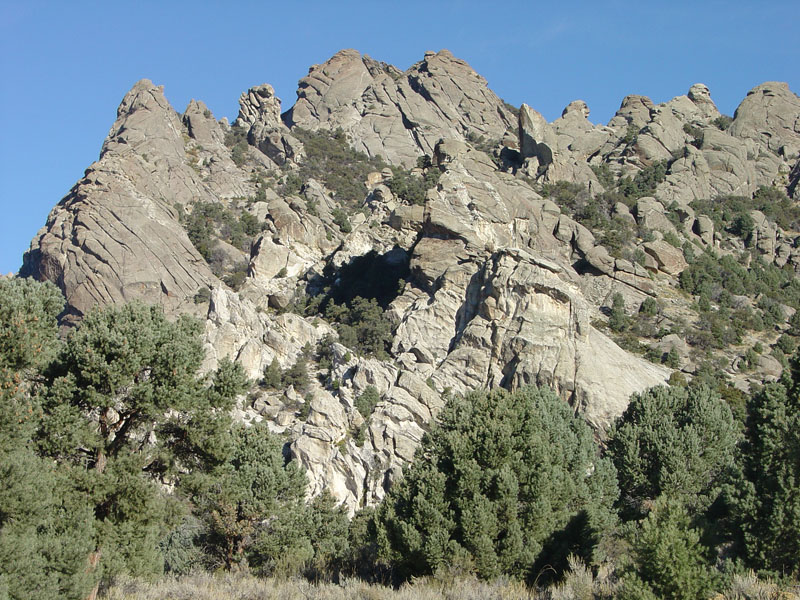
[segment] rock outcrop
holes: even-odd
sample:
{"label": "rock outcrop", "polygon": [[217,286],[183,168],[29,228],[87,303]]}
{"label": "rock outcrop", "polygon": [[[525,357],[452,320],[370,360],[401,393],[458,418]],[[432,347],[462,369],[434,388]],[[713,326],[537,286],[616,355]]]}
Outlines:
{"label": "rock outcrop", "polygon": [[[668,296],[683,310],[671,290],[687,263],[677,241],[696,249],[752,250],[780,267],[800,269],[800,252],[793,236],[754,210],[750,237],[726,249],[715,221],[688,205],[721,194],[750,195],[761,186],[778,186],[796,195],[800,171],[800,102],[785,84],[766,83],[749,92],[728,128],[704,84],[693,85],[687,94],[658,105],[644,96],[627,96],[609,125],[592,124],[584,101],[574,100],[552,124],[526,104],[517,112],[490,91],[484,79],[446,50],[428,54],[405,72],[349,49],[310,69],[299,85],[297,103],[283,115],[272,87],[264,83],[243,93],[234,126],[216,120],[201,102],[192,101],[182,116],[168,105],[162,89],[143,79],[126,95],[99,158],[54,210],[26,253],[21,275],[56,281],[67,297],[66,323],[77,320],[94,306],[138,299],[163,304],[170,314],[193,313],[205,319],[206,369],[226,356],[239,361],[255,382],[275,360],[285,370],[324,339],[331,367],[315,372],[306,390],[256,390],[240,403],[237,415],[244,420],[267,420],[274,431],[287,435],[288,450],[308,471],[311,495],[328,489],[351,510],[380,500],[408,463],[449,394],[495,386],[550,385],[601,434],[625,408],[630,394],[666,381],[672,371],[622,349],[602,330],[611,296],[621,292],[628,307],[637,307],[647,298]],[[385,360],[362,356],[344,345],[323,315],[295,314],[311,294],[337,287],[345,270],[371,260],[404,273],[385,302],[392,333]],[[296,129],[344,132],[352,148],[383,159],[429,187],[414,205],[392,181],[400,173],[381,167],[366,178],[368,193],[359,206],[347,205],[315,178],[289,185],[307,155]],[[660,164],[665,175],[626,204],[614,197],[606,215],[632,238],[620,241],[588,228],[545,194],[541,185],[569,180],[593,199],[620,177],[633,178]],[[218,241],[210,266],[183,226],[194,210],[207,204],[222,207],[249,223],[251,247]],[[687,374],[693,365],[685,341],[672,334],[651,349],[656,352],[677,348]],[[380,398],[371,415],[361,415],[354,401],[371,386]],[[235,267],[239,280],[226,278]]]}
{"label": "rock outcrop", "polygon": [[465,140],[469,137],[499,141],[516,123],[516,118],[500,99],[487,87],[486,81],[465,62],[456,58],[448,51],[426,52],[423,60],[403,72],[392,66],[374,60],[353,50],[342,50],[324,64],[312,66],[307,76],[300,80],[297,103],[283,116],[287,126],[313,130],[342,128],[349,137],[354,147],[372,156],[381,156],[391,163],[413,166],[420,155],[432,155],[436,143],[442,138]]}
{"label": "rock outcrop", "polygon": [[254,146],[279,165],[284,165],[289,159],[299,159],[302,152],[302,145],[289,131],[281,120],[280,110],[281,106],[280,101],[274,94],[273,88],[268,83],[250,89],[240,97],[240,111],[234,125],[246,129],[249,143]]}
{"label": "rock outcrop", "polygon": [[[163,95],[163,88],[143,79],[135,85],[122,101],[117,118],[103,146],[100,159],[87,169],[84,176],[52,211],[45,226],[34,239],[19,274],[57,282],[66,295],[70,317],[79,317],[97,304],[120,303],[136,299],[161,303],[170,310],[179,310],[200,287],[214,285],[216,278],[189,239],[179,220],[182,206],[198,198],[218,199],[226,195],[242,194],[249,188],[228,156],[221,156],[211,170],[214,184],[206,183],[192,165],[184,135],[191,140],[178,114],[170,106]],[[222,141],[212,133],[200,105],[192,104],[186,113],[192,131],[212,150]]]}

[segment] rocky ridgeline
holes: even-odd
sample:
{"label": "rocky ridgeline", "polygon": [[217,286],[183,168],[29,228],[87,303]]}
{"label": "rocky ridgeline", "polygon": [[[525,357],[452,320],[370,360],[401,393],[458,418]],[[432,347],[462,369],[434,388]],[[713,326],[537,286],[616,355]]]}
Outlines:
{"label": "rocky ridgeline", "polygon": [[[306,393],[257,389],[240,405],[243,420],[267,419],[275,431],[288,433],[291,452],[308,470],[312,494],[327,488],[351,509],[378,501],[414,455],[415,447],[449,394],[487,386],[551,385],[600,432],[625,409],[630,394],[668,380],[671,370],[625,351],[597,327],[613,294],[621,292],[630,311],[652,296],[667,304],[665,311],[681,312],[691,301],[675,291],[676,276],[687,267],[683,252],[664,238],[729,253],[751,248],[779,267],[800,269],[796,232],[782,230],[755,210],[749,239],[733,243],[708,215],[697,214],[689,203],[722,195],[751,196],[763,185],[795,192],[800,174],[800,99],[782,83],[765,83],[751,90],[729,123],[717,110],[705,85],[693,85],[688,94],[657,106],[644,96],[628,96],[608,125],[591,124],[587,104],[576,100],[551,124],[526,104],[517,111],[498,98],[476,72],[447,51],[431,52],[405,72],[345,49],[300,80],[297,103],[284,115],[270,85],[255,86],[240,97],[240,112],[233,126],[216,120],[201,102],[192,101],[182,116],[167,103],[162,88],[140,80],[124,98],[100,156],[54,210],[26,253],[20,274],[57,282],[67,298],[66,322],[76,320],[94,306],[138,299],[162,304],[170,314],[187,312],[206,318],[207,367],[226,356],[237,359],[255,381],[275,361],[286,370],[307,347],[337,336],[334,328],[321,317],[286,312],[302,291],[314,291],[360,257],[371,256],[378,266],[406,265],[408,274],[386,309],[394,330],[387,360],[367,357],[334,342],[329,376],[314,380]],[[441,173],[420,204],[393,193],[389,168],[369,174],[365,201],[356,212],[320,182],[310,178],[298,189],[263,182],[286,182],[306,159],[305,132],[343,130],[351,147],[419,176],[432,169]],[[650,234],[631,243],[644,260],[615,256],[594,233],[541,194],[543,185],[569,180],[598,195],[614,180],[635,175],[663,161],[665,173],[649,195],[613,206],[614,217]],[[255,217],[260,229],[248,249],[217,238],[211,264],[191,241],[185,218],[206,203]],[[682,339],[667,335],[660,349],[679,348],[682,368],[689,375],[695,366]],[[245,261],[247,277],[236,292],[222,282],[222,274]],[[356,409],[356,400],[372,386],[380,400],[367,417]],[[342,210],[349,209],[348,227],[341,226]],[[431,162],[415,168],[422,155]]]}

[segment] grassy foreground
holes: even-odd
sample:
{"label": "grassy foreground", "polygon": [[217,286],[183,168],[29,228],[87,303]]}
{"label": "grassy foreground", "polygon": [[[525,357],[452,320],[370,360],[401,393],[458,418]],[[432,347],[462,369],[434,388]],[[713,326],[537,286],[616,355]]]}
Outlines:
{"label": "grassy foreground", "polygon": [[[488,582],[468,576],[421,577],[396,589],[355,579],[346,579],[341,584],[325,583],[313,583],[301,578],[258,578],[248,574],[230,574],[213,575],[204,573],[178,578],[167,577],[155,582],[133,579],[120,581],[102,594],[100,600],[577,600],[614,599],[622,591],[611,577],[595,576],[588,570],[572,563],[572,569],[563,583],[545,590],[532,590],[521,583],[502,579]],[[712,595],[710,600],[800,600],[800,589],[783,588],[771,582],[760,579],[752,573],[734,576],[727,590]]]}
{"label": "grassy foreground", "polygon": [[344,580],[341,584],[325,583],[314,584],[304,579],[291,579],[259,578],[249,575],[226,574],[218,576],[204,573],[177,579],[167,578],[151,583],[139,580],[131,580],[118,583],[101,596],[102,600],[532,600],[538,597],[520,583],[503,581],[485,582],[471,578],[458,578],[446,582],[432,578],[418,579],[396,590],[390,587],[366,583],[357,579]]}

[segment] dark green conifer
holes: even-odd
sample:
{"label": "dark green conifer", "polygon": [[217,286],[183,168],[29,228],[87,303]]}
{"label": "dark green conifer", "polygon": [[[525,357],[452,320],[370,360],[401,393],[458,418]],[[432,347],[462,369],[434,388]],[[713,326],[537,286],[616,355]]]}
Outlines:
{"label": "dark green conifer", "polygon": [[728,405],[709,389],[700,385],[687,387],[657,387],[640,394],[634,394],[627,409],[609,432],[608,455],[616,466],[622,495],[620,499],[622,516],[633,519],[646,513],[645,507],[661,495],[678,499],[695,515],[707,509],[719,495],[734,466],[739,433]]}
{"label": "dark green conifer", "polygon": [[405,576],[434,572],[444,565],[468,566],[487,579],[504,573],[520,579],[531,575],[538,557],[546,555],[547,564],[566,567],[566,557],[571,551],[591,561],[597,529],[605,529],[613,521],[610,508],[618,494],[612,463],[597,456],[590,428],[579,418],[574,416],[568,405],[549,390],[526,388],[513,393],[500,389],[450,399],[440,415],[440,423],[427,435],[404,479],[392,489],[377,516],[377,540],[382,556],[393,561]]}

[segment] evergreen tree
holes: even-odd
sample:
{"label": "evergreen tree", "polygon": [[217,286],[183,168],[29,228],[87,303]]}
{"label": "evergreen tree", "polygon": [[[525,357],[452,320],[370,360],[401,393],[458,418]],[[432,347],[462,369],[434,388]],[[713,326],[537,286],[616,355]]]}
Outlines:
{"label": "evergreen tree", "polygon": [[93,516],[80,494],[75,493],[70,473],[57,468],[53,461],[41,459],[32,438],[40,423],[41,409],[38,394],[41,383],[41,371],[46,368],[60,348],[56,319],[65,301],[53,284],[13,278],[0,280],[0,482],[0,596],[16,600],[49,600],[53,598],[84,598],[89,592],[95,580],[86,570],[87,558],[92,550]]}
{"label": "evergreen tree", "polygon": [[748,417],[746,425],[746,438],[743,449],[744,482],[735,487],[735,507],[745,561],[753,567],[796,577],[800,576],[800,390],[797,375],[798,363],[795,358],[792,378],[786,377],[779,383],[768,384],[751,397],[748,407]]}
{"label": "evergreen tree", "polygon": [[612,306],[608,324],[612,331],[620,332],[626,329],[628,325],[628,318],[625,312],[625,306],[623,296],[619,293],[615,293],[612,299]]}
{"label": "evergreen tree", "polygon": [[677,369],[680,365],[680,357],[675,346],[672,346],[669,351],[666,357],[664,364],[668,367],[672,369]]}
{"label": "evergreen tree", "polygon": [[789,334],[796,336],[800,336],[800,311],[795,311],[792,315],[789,320],[790,329],[789,330]]}
{"label": "evergreen tree", "polygon": [[[440,415],[440,421],[425,438],[403,480],[392,489],[376,515],[377,539],[382,556],[394,562],[404,576],[433,572],[447,564],[471,567],[482,577],[489,578],[504,574],[520,578],[528,576],[545,545],[562,547],[564,567],[569,551],[591,559],[594,531],[611,526],[611,507],[618,494],[612,463],[598,457],[590,429],[582,420],[574,416],[568,405],[548,390],[527,388],[511,393],[501,389],[470,394],[464,398],[451,398]],[[550,564],[560,558],[547,552]]]}
{"label": "evergreen tree", "polygon": [[645,506],[663,494],[679,500],[695,515],[706,510],[719,495],[735,464],[736,448],[739,435],[730,410],[726,403],[705,386],[669,387],[661,386],[632,396],[629,406],[610,431],[607,452],[617,469],[622,495],[620,499],[622,516],[633,518],[643,516]]}
{"label": "evergreen tree", "polygon": [[310,384],[310,379],[306,357],[301,353],[297,358],[295,363],[282,374],[282,383],[287,387],[291,385],[299,392],[304,392]]}
{"label": "evergreen tree", "polygon": [[712,574],[706,556],[709,550],[701,544],[699,531],[691,527],[689,514],[683,504],[678,500],[661,497],[654,503],[653,508],[637,529],[633,543],[633,555],[637,579],[653,592],[655,597],[672,600],[706,600],[713,588]]}
{"label": "evergreen tree", "polygon": [[373,356],[384,361],[388,356],[385,348],[390,344],[392,327],[391,323],[386,317],[379,303],[374,299],[367,299],[357,296],[346,306],[331,302],[327,305],[325,313],[328,320],[335,323],[335,327],[339,335],[339,341],[344,345],[355,350],[361,355]]}
{"label": "evergreen tree", "polygon": [[85,598],[94,586],[96,575],[87,570],[87,558],[94,549],[93,540],[97,532],[93,513],[82,494],[76,490],[69,471],[57,468],[51,461],[44,460],[27,447],[0,456],[0,479],[3,483],[0,493],[0,591],[4,588],[8,598],[16,600],[51,600],[55,598],[76,599]]}
{"label": "evergreen tree", "polygon": [[238,565],[245,566],[247,562],[247,553],[261,523],[301,509],[307,480],[294,462],[286,464],[282,452],[282,444],[277,437],[271,434],[266,424],[262,422],[252,426],[238,425],[232,429],[232,451],[227,461],[211,474],[190,477],[194,503],[207,528],[207,533],[203,541],[214,564],[230,569]]}
{"label": "evergreen tree", "polygon": [[316,578],[322,576],[327,578],[340,571],[349,550],[347,513],[343,506],[337,507],[333,498],[326,490],[309,504],[302,504],[291,511],[284,511],[276,518],[264,524],[257,533],[251,554],[251,562],[261,574],[305,575]]}
{"label": "evergreen tree", "polygon": [[655,316],[658,312],[658,306],[655,300],[651,297],[648,297],[641,303],[640,307],[639,312],[644,315],[649,316]]}
{"label": "evergreen tree", "polygon": [[186,317],[170,323],[160,308],[133,303],[122,307],[111,307],[90,313],[69,337],[48,372],[41,395],[42,415],[35,439],[40,453],[55,462],[61,472],[67,473],[76,493],[84,499],[91,515],[91,552],[83,556],[83,567],[96,582],[105,575],[155,573],[164,567],[157,543],[175,522],[176,502],[162,492],[161,482],[175,482],[182,470],[201,470],[222,462],[227,454],[229,421],[228,412],[235,396],[243,390],[244,379],[240,367],[224,361],[209,383],[197,376],[203,356],[198,323]]}
{"label": "evergreen tree", "polygon": [[368,419],[369,418],[380,399],[380,394],[375,386],[369,385],[364,390],[354,401],[355,406],[364,419]]}
{"label": "evergreen tree", "polygon": [[282,374],[280,366],[276,357],[264,371],[263,385],[270,389],[280,389],[282,382]]}
{"label": "evergreen tree", "polygon": [[58,348],[57,317],[64,305],[64,300],[59,290],[51,283],[40,283],[30,279],[0,278],[0,348],[0,367],[10,372],[16,372],[29,375],[47,364]]}

